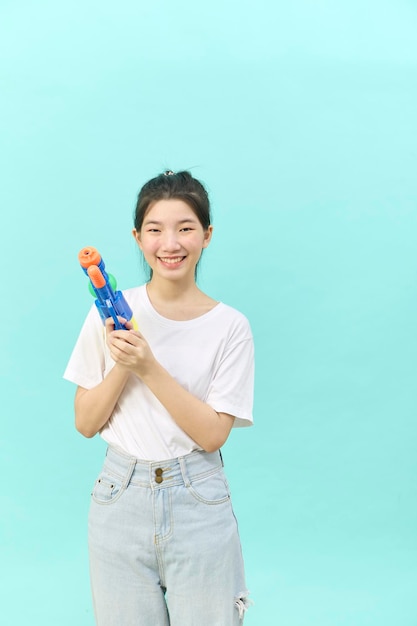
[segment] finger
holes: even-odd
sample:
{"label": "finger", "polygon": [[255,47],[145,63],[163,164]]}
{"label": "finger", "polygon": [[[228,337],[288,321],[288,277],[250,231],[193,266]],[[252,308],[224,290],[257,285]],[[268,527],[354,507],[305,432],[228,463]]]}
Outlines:
{"label": "finger", "polygon": [[110,348],[115,348],[120,351],[126,352],[127,350],[131,349],[131,343],[127,341],[126,340],[123,336],[116,336],[114,332],[110,335],[108,343]]}
{"label": "finger", "polygon": [[107,333],[109,333],[114,330],[114,325],[115,327],[114,321],[112,317],[109,317],[105,319],[105,328]]}
{"label": "finger", "polygon": [[133,325],[130,321],[125,318],[121,316],[117,316],[117,318],[121,325],[127,330],[133,329]]}
{"label": "finger", "polygon": [[143,338],[137,331],[131,330],[116,330],[112,332],[112,336],[127,342],[133,345],[138,345]]}
{"label": "finger", "polygon": [[124,355],[130,357],[138,354],[139,343],[137,339],[133,338],[130,338],[128,334],[126,339],[117,337],[113,333],[109,342],[109,347],[111,351],[115,351],[120,355]]}
{"label": "finger", "polygon": [[113,344],[109,345],[111,357],[117,362],[122,363],[131,356],[128,349],[126,349],[126,342],[121,342],[121,346]]}

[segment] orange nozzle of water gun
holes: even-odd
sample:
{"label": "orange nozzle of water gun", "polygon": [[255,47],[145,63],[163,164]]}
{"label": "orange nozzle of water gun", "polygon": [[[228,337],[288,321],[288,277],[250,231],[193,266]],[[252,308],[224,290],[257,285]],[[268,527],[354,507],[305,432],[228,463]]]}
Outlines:
{"label": "orange nozzle of water gun", "polygon": [[97,265],[90,265],[87,270],[88,275],[94,287],[99,289],[100,288],[104,287],[106,285],[106,281],[102,273]]}
{"label": "orange nozzle of water gun", "polygon": [[86,269],[93,265],[98,266],[101,261],[101,256],[97,249],[93,247],[85,247],[79,252],[78,257],[81,266]]}

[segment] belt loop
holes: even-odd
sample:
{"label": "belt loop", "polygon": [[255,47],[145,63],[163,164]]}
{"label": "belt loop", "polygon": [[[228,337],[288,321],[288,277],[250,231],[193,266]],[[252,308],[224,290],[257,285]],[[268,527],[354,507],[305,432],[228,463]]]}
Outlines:
{"label": "belt loop", "polygon": [[123,488],[127,488],[131,479],[134,470],[136,465],[136,459],[132,458],[129,464],[128,468],[127,473],[123,482]]}
{"label": "belt loop", "polygon": [[222,467],[224,467],[224,463],[222,454],[221,449],[217,450],[219,451],[220,460],[221,460]]}
{"label": "belt loop", "polygon": [[190,481],[188,477],[186,467],[186,463],[184,457],[179,457],[179,462],[183,479],[185,487],[190,487]]}

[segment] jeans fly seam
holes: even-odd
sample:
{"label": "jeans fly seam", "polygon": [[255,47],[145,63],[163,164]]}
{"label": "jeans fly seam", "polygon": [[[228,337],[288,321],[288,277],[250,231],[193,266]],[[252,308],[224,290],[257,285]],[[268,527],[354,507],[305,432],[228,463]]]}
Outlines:
{"label": "jeans fly seam", "polygon": [[[157,529],[157,508],[158,504],[156,501],[156,493],[154,493],[154,519],[155,531],[154,540],[156,546],[160,545],[170,539],[173,533],[173,526],[172,503],[171,494],[168,490],[166,493],[167,501],[167,506],[162,505],[162,515],[160,506],[160,520],[159,524],[161,528]],[[167,520],[169,524],[168,531],[163,535],[160,531],[162,526]],[[165,514],[168,512],[168,515]]]}

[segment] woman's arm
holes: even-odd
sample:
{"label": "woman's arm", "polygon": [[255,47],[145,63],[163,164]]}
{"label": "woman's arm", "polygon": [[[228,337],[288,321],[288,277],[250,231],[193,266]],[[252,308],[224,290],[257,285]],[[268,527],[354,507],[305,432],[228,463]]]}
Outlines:
{"label": "woman's arm", "polygon": [[225,413],[218,413],[210,406],[197,398],[183,388],[159,363],[155,362],[154,366],[145,374],[141,376],[142,381],[146,384],[170,414],[178,425],[202,448],[207,452],[212,452],[219,449],[226,441],[233,425],[234,417]]}
{"label": "woman's arm", "polygon": [[197,398],[182,387],[160,364],[154,357],[144,337],[136,331],[113,331],[108,338],[108,343],[113,360],[127,371],[132,372],[143,381],[170,414],[179,427],[183,429],[200,447],[209,452],[219,449],[225,442],[233,425],[234,417],[225,413],[218,413],[210,406]]}
{"label": "woman's arm", "polygon": [[112,413],[120,395],[123,390],[130,375],[130,371],[116,364],[103,381],[94,388],[88,389],[79,386],[76,391],[74,407],[75,407],[75,425],[77,430],[86,437],[91,438],[106,424]]}
{"label": "woman's arm", "polygon": [[[111,416],[119,397],[123,390],[130,375],[130,371],[120,365],[116,364],[99,384],[92,388],[87,389],[78,385],[75,397],[75,425],[77,430],[87,438],[93,437],[104,426]],[[108,342],[111,333],[114,329],[114,323],[111,317],[105,323],[106,338]],[[126,325],[127,328],[132,328],[131,323],[120,317],[119,321]]]}

